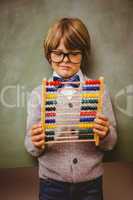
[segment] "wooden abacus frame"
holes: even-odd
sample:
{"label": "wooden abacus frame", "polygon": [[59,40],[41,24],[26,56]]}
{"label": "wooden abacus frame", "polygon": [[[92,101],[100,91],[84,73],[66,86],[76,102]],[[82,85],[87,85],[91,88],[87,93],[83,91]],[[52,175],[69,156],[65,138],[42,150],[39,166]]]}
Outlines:
{"label": "wooden abacus frame", "polygon": [[[41,117],[42,127],[45,135],[45,131],[50,128],[53,129],[57,127],[57,125],[57,124],[53,124],[49,125],[45,122],[47,121],[46,102],[47,100],[56,98],[58,97],[58,93],[57,92],[53,94],[48,92],[48,88],[62,84],[68,84],[68,82],[52,81],[48,81],[45,79],[43,79],[42,82],[42,96],[41,113]],[[84,86],[92,87],[91,91],[92,90],[95,84],[99,86],[99,89],[97,93],[94,93],[80,94],[81,99],[82,98],[90,98],[90,99],[94,98],[98,98],[98,105],[97,110],[95,113],[96,115],[96,112],[102,112],[102,107],[104,88],[104,79],[105,78],[101,77],[97,80],[89,79],[84,82],[69,82],[69,84],[80,84],[82,87],[76,88],[75,89],[83,91],[82,90],[83,85]],[[46,141],[45,139],[45,144],[53,143],[57,143],[76,142],[95,142],[96,145],[99,145],[99,136],[93,131],[93,139],[80,139],[76,137],[78,136],[61,136],[57,139],[63,139],[61,140],[54,140]],[[87,128],[91,128],[93,129],[93,126],[94,122],[89,122],[85,124],[83,123],[77,124],[73,124],[73,126],[81,128],[85,128],[87,131]],[[71,125],[59,124],[58,125],[59,126],[69,126]],[[77,129],[73,132],[78,133]],[[61,133],[66,133],[66,131],[62,131]],[[49,137],[53,137],[54,139],[54,136],[49,135]],[[94,92],[95,91],[97,90],[95,86]],[[93,113],[94,114],[93,112],[88,112],[89,114]],[[54,113],[55,115],[51,115],[51,116],[55,116],[56,115],[56,113]],[[72,113],[65,113],[68,114],[74,114]],[[51,89],[51,91],[49,92],[55,91]],[[64,89],[68,89],[70,88],[66,88]],[[55,122],[56,121],[52,122],[55,123]],[[80,130],[83,131],[83,129]],[[77,94],[72,94],[75,95]]]}

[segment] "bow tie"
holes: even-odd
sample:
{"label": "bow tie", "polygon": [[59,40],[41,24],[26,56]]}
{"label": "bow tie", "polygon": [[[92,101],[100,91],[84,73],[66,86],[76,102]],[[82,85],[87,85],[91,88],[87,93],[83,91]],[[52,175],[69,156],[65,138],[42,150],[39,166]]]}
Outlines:
{"label": "bow tie", "polygon": [[[79,82],[80,80],[79,75],[76,75],[70,78],[71,79],[66,80],[62,78],[54,76],[53,79],[53,81],[68,82]],[[78,88],[79,86],[79,84],[76,84],[73,83],[69,84],[69,85],[75,88]],[[61,84],[55,87],[58,88],[56,89],[64,87],[65,84]]]}

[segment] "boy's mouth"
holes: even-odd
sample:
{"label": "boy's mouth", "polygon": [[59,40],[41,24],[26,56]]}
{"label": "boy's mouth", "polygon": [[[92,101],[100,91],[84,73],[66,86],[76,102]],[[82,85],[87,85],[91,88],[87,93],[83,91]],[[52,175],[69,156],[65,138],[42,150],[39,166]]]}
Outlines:
{"label": "boy's mouth", "polygon": [[69,66],[60,66],[60,69],[67,69],[68,70],[72,68]]}

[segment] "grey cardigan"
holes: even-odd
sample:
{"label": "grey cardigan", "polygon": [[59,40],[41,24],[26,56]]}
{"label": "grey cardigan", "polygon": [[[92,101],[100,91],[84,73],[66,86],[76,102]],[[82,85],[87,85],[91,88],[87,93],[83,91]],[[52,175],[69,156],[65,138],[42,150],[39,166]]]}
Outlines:
{"label": "grey cardigan", "polygon": [[[96,178],[102,175],[103,173],[102,158],[103,160],[104,151],[112,149],[116,143],[117,138],[116,127],[116,122],[112,108],[110,99],[109,94],[106,87],[103,99],[103,114],[109,118],[110,124],[110,130],[108,135],[104,139],[100,141],[100,144],[97,148],[94,143],[90,142],[86,143],[72,143],[50,144],[46,145],[45,150],[41,150],[35,147],[32,143],[30,130],[33,124],[40,122],[41,118],[41,85],[33,90],[29,99],[28,104],[27,123],[25,139],[25,146],[28,152],[33,156],[37,157],[39,165],[39,177],[44,179],[49,178],[61,181],[70,182],[81,182],[91,180]],[[69,112],[74,113],[79,111],[79,96],[80,92],[76,91],[77,95],[78,96],[72,95],[71,99],[66,98],[65,94],[60,94],[57,100],[57,107],[56,112],[58,113]],[[59,130],[66,130],[70,131],[70,135],[72,134],[71,131],[73,129],[71,117],[67,115],[63,117],[68,120],[68,125],[70,122],[71,126],[68,128],[61,128],[55,129],[55,134]],[[56,122],[60,123],[60,116],[56,117]],[[73,123],[77,123],[79,119],[78,114],[77,117]],[[79,78],[86,79],[81,73]],[[72,102],[75,101],[75,103],[72,103],[70,107],[70,102]]]}

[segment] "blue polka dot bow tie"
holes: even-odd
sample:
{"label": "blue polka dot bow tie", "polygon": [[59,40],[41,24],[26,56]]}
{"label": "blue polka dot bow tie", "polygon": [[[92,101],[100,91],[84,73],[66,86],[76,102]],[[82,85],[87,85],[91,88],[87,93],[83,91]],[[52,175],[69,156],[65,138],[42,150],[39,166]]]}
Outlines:
{"label": "blue polka dot bow tie", "polygon": [[[53,81],[68,82],[73,82],[73,83],[67,84],[75,88],[78,88],[80,84],[75,83],[74,85],[74,82],[79,82],[80,82],[80,78],[79,75],[76,75],[70,78],[71,79],[66,80],[62,78],[54,76],[53,79]],[[58,88],[56,89],[64,87],[64,84],[61,84],[55,87]]]}

